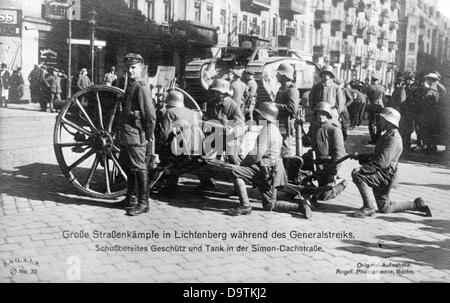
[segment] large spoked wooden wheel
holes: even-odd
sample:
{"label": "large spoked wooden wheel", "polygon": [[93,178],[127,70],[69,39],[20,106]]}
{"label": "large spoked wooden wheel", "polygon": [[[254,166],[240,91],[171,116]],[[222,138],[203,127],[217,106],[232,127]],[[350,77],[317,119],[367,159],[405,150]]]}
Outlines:
{"label": "large spoked wooden wheel", "polygon": [[126,164],[120,162],[120,145],[118,141],[118,121],[120,110],[120,102],[125,92],[118,88],[110,86],[92,86],[74,94],[63,108],[57,118],[54,130],[54,149],[58,163],[64,174],[73,185],[82,193],[95,198],[114,198],[126,194]]}

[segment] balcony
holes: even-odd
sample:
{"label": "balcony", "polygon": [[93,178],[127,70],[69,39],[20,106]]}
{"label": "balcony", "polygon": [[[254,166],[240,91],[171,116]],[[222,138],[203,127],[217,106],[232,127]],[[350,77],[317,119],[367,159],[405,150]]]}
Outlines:
{"label": "balcony", "polygon": [[337,32],[343,32],[345,30],[345,26],[343,20],[332,20],[331,25],[331,35],[335,37]]}
{"label": "balcony", "polygon": [[318,45],[313,47],[313,56],[316,57],[324,57],[326,52],[326,50],[325,45]]}
{"label": "balcony", "polygon": [[246,11],[255,14],[259,14],[263,11],[266,11],[270,10],[272,2],[271,0],[242,0],[240,1],[241,9],[242,11]]}
{"label": "balcony", "polygon": [[352,36],[356,36],[357,32],[357,27],[354,25],[346,25],[344,35],[345,37]]}
{"label": "balcony", "polygon": [[280,17],[284,19],[292,20],[294,15],[299,14],[305,14],[306,10],[307,2],[306,0],[280,0],[280,5],[279,9],[280,13]]}
{"label": "balcony", "polygon": [[378,40],[378,47],[379,49],[388,48],[388,39],[383,37],[379,37]]}
{"label": "balcony", "polygon": [[400,9],[401,6],[400,1],[401,0],[391,0],[391,10]]}
{"label": "balcony", "polygon": [[344,9],[347,10],[350,8],[354,8],[358,7],[358,1],[356,0],[346,0],[344,5]]}
{"label": "balcony", "polygon": [[391,21],[390,24],[390,30],[399,30],[399,22],[394,20],[395,21]]}
{"label": "balcony", "polygon": [[282,35],[278,36],[278,47],[285,48],[298,51],[303,51],[305,47],[305,41],[303,40],[298,39],[294,36],[280,36]]}
{"label": "balcony", "polygon": [[217,39],[217,27],[196,22],[192,21],[185,20],[181,20],[174,23],[175,29],[177,29],[184,33],[189,42],[193,42],[200,43],[206,45],[216,45],[218,40]]}
{"label": "balcony", "polygon": [[389,43],[388,47],[389,51],[398,51],[398,42],[394,41],[389,41]]}
{"label": "balcony", "polygon": [[314,21],[316,30],[321,28],[321,24],[326,23],[330,23],[331,21],[331,13],[324,10],[316,10],[315,13],[315,19]]}

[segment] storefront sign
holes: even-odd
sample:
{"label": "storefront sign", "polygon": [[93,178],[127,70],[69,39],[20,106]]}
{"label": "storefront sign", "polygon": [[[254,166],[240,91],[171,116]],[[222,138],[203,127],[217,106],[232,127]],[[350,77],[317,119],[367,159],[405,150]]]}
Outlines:
{"label": "storefront sign", "polygon": [[58,55],[57,52],[49,48],[41,47],[39,49],[39,64],[43,64],[50,67],[56,67],[58,63],[57,64],[57,59]]}
{"label": "storefront sign", "polygon": [[20,10],[6,9],[0,9],[0,36],[21,36],[22,18],[22,11]]}

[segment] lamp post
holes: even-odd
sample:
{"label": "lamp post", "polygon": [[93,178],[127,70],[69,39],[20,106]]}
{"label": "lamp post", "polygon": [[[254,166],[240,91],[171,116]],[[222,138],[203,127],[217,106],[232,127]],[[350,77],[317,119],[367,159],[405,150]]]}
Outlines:
{"label": "lamp post", "polygon": [[90,12],[90,18],[89,23],[91,26],[91,39],[90,43],[91,51],[91,73],[92,83],[94,83],[94,71],[95,51],[95,32],[96,18],[97,12],[93,8]]}

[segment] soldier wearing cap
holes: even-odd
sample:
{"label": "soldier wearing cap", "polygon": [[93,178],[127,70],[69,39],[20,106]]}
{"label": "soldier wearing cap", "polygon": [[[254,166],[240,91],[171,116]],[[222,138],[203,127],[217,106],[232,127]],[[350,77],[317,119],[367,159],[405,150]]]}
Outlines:
{"label": "soldier wearing cap", "polygon": [[313,109],[320,103],[323,102],[329,103],[331,107],[331,111],[334,122],[338,123],[340,115],[344,110],[345,104],[346,102],[344,94],[341,88],[334,82],[335,76],[332,66],[328,65],[321,70],[320,75],[322,81],[314,85],[311,91],[309,98],[310,107]]}
{"label": "soldier wearing cap", "polygon": [[399,111],[402,117],[399,124],[399,130],[402,138],[403,144],[403,150],[408,151],[412,150],[411,145],[411,136],[415,129],[415,125],[417,122],[416,118],[417,104],[417,91],[418,87],[414,84],[415,80],[414,74],[410,73],[404,77],[404,89],[406,97],[404,101],[399,104]]}
{"label": "soldier wearing cap", "polygon": [[425,76],[425,83],[424,81],[425,92],[423,102],[423,138],[426,151],[432,153],[437,151],[437,143],[439,139],[439,117],[440,105],[439,103],[441,99],[439,92],[438,81],[439,83],[439,75],[435,73],[430,73]]}
{"label": "soldier wearing cap", "polygon": [[9,98],[9,90],[11,86],[11,76],[7,68],[7,64],[3,63],[1,64],[0,79],[0,103],[3,103],[3,107],[7,107],[7,103]]}
{"label": "soldier wearing cap", "polygon": [[361,85],[356,81],[350,81],[350,92],[353,97],[353,101],[348,108],[350,116],[351,126],[352,129],[362,124],[362,122],[367,102],[366,96],[360,91]]}
{"label": "soldier wearing cap", "polygon": [[279,111],[279,121],[280,131],[283,138],[282,155],[282,159],[287,159],[295,155],[295,150],[293,146],[293,139],[296,117],[299,111],[300,101],[300,94],[294,83],[294,75],[295,71],[293,66],[287,63],[281,63],[277,70],[277,79],[281,86],[275,98],[275,104]]}
{"label": "soldier wearing cap", "polygon": [[[186,108],[184,104],[184,96],[181,92],[174,90],[170,90],[165,100],[165,107],[166,109],[157,124],[158,133],[156,146],[157,150],[157,154],[161,155],[161,162],[163,166],[170,162],[175,162],[176,166],[186,163],[185,159],[202,154],[202,144],[204,139],[204,135],[200,126],[201,116],[199,112]],[[176,192],[179,175],[175,173],[171,173],[166,180],[166,194],[173,196]]]}
{"label": "soldier wearing cap", "polygon": [[369,119],[368,125],[371,139],[368,143],[374,145],[377,141],[381,134],[381,129],[377,126],[378,122],[377,120],[378,114],[384,109],[385,90],[383,86],[379,84],[379,77],[377,74],[373,74],[372,79],[372,84],[367,88],[366,93],[368,101],[367,111],[368,113],[368,121]]}
{"label": "soldier wearing cap", "polygon": [[247,77],[247,87],[246,92],[244,96],[245,102],[244,113],[247,117],[248,114],[248,119],[253,120],[253,112],[255,108],[257,100],[257,97],[258,85],[254,77],[254,72],[252,71],[246,71]]}
{"label": "soldier wearing cap", "polygon": [[[313,113],[317,123],[311,123],[310,134],[312,148],[310,152],[304,155],[305,165],[305,170],[312,170],[313,164],[318,164],[319,168],[324,171],[318,178],[319,187],[329,189],[321,192],[316,195],[313,200],[326,201],[334,199],[345,190],[347,184],[346,180],[335,186],[336,177],[338,173],[339,166],[332,169],[326,169],[327,165],[337,161],[346,155],[343,135],[339,125],[332,121],[331,107],[329,103],[321,102],[315,108]],[[312,150],[316,153],[317,161],[313,163]]]}
{"label": "soldier wearing cap", "polygon": [[130,171],[127,182],[127,197],[118,204],[126,209],[129,216],[135,216],[149,211],[148,190],[148,185],[149,181],[148,174],[148,166],[152,165],[155,158],[154,151],[154,132],[156,121],[156,116],[155,109],[150,90],[146,83],[142,79],[142,73],[144,65],[144,59],[138,54],[130,53],[125,56],[124,62],[128,70],[127,72],[129,81],[123,99],[121,115],[119,119],[120,123],[119,137],[124,150],[125,161],[130,164]]}
{"label": "soldier wearing cap", "polygon": [[380,114],[379,125],[384,134],[379,139],[372,154],[358,155],[354,159],[358,160],[362,166],[352,172],[353,181],[359,190],[363,201],[363,208],[353,214],[354,216],[360,218],[371,216],[376,213],[370,188],[372,188],[373,194],[380,213],[396,213],[411,210],[425,213],[427,216],[431,216],[431,211],[422,198],[418,198],[413,202],[394,202],[389,199],[389,193],[394,184],[398,168],[398,162],[403,150],[402,139],[398,131],[399,123],[401,116],[399,112],[392,108],[387,107],[383,109]]}
{"label": "soldier wearing cap", "polygon": [[232,72],[232,77],[230,85],[233,92],[232,97],[232,98],[238,105],[242,112],[245,104],[245,100],[244,97],[246,93],[247,87],[247,85],[243,82],[241,80],[243,74],[243,70],[241,69],[233,69]]}

